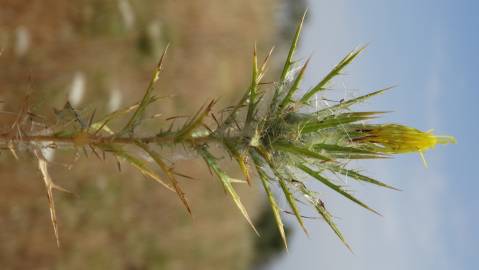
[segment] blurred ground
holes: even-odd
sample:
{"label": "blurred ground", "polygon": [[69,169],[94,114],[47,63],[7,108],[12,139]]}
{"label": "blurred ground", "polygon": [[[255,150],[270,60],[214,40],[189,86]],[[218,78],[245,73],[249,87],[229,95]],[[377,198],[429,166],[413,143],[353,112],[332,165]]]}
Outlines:
{"label": "blurred ground", "polygon": [[[170,47],[164,73],[158,87],[160,95],[176,95],[157,104],[157,110],[165,117],[191,113],[210,98],[221,97],[219,108],[238,98],[248,83],[253,42],[258,41],[259,51],[266,52],[273,43],[276,35],[275,14],[279,0],[211,0],[205,1],[129,0],[30,0],[0,0],[0,101],[0,111],[15,111],[27,92],[32,93],[35,111],[47,117],[52,114],[52,107],[60,108],[66,102],[74,77],[84,83],[85,95],[78,107],[98,108],[97,115],[107,112],[119,104],[108,104],[112,99],[121,100],[122,105],[132,104],[141,97],[160,52],[169,41]],[[215,179],[211,178],[201,161],[178,161],[177,168],[197,179],[182,181],[193,208],[193,218],[189,217],[176,196],[124,165],[121,173],[117,172],[115,161],[99,162],[94,156],[82,157],[70,170],[63,165],[72,163],[73,153],[57,153],[51,172],[57,183],[77,193],[79,198],[56,192],[56,198],[62,248],[56,247],[42,180],[34,160],[25,154],[18,163],[7,152],[0,154],[0,255],[1,269],[248,269],[254,256],[254,234]],[[252,216],[257,216],[261,209],[261,197],[257,196],[257,187],[242,189],[243,199]]]}

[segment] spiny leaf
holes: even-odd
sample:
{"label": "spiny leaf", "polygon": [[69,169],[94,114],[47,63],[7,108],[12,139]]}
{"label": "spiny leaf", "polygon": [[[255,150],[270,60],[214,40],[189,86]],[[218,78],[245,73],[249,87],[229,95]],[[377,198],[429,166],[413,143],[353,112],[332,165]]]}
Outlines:
{"label": "spiny leaf", "polygon": [[147,89],[139,105],[134,113],[124,128],[120,131],[119,135],[122,135],[126,133],[132,133],[137,125],[139,125],[143,118],[147,107],[150,102],[151,102],[152,94],[155,85],[159,78],[159,75],[162,69],[162,65],[166,55],[169,45],[167,45],[164,50],[162,55],[156,67]]}
{"label": "spiny leaf", "polygon": [[161,179],[154,170],[149,168],[146,162],[131,155],[121,147],[116,145],[108,144],[110,145],[96,145],[104,151],[113,153],[117,156],[125,159],[128,163],[136,168],[143,174],[150,177],[162,185],[166,188],[171,191],[176,191]]}
{"label": "spiny leaf", "polygon": [[362,47],[362,48],[355,50],[352,51],[339,62],[321,81],[314,87],[305,94],[303,96],[300,100],[300,103],[307,104],[311,98],[312,97],[317,93],[320,91],[324,90],[325,88],[335,76],[339,75],[343,69],[351,63],[365,48],[366,47]]}
{"label": "spiny leaf", "polygon": [[346,241],[344,237],[339,229],[333,220],[332,216],[326,209],[323,202],[317,198],[316,197],[306,186],[302,185],[301,190],[306,198],[315,208],[325,221],[327,223],[337,236],[348,249],[352,252],[352,250],[350,246]]}
{"label": "spiny leaf", "polygon": [[387,159],[391,157],[381,154],[356,154],[338,153],[334,153],[330,155],[335,159],[344,159],[351,160],[358,159],[356,160],[369,159]]}
{"label": "spiny leaf", "polygon": [[303,157],[312,158],[321,160],[326,161],[332,161],[332,159],[326,156],[313,151],[301,146],[293,144],[294,143],[287,143],[282,141],[278,141],[273,143],[273,148],[278,151],[282,151],[294,154]]}
{"label": "spiny leaf", "polygon": [[354,179],[372,184],[383,187],[395,190],[400,191],[400,190],[394,187],[372,178],[361,174],[353,170],[346,169],[336,165],[328,165],[328,168],[333,171]]}
{"label": "spiny leaf", "polygon": [[376,117],[376,115],[384,113],[385,112],[354,112],[350,113],[343,113],[338,115],[334,115],[320,119],[312,119],[301,125],[301,132],[304,133],[316,132],[320,129],[335,127],[346,124],[372,119]]}
{"label": "spiny leaf", "polygon": [[339,110],[347,109],[351,106],[362,102],[372,97],[383,93],[388,90],[392,89],[394,87],[389,87],[382,89],[362,96],[352,99],[343,102],[323,109],[317,112],[318,115],[325,112],[329,114],[335,112]]}
{"label": "spiny leaf", "polygon": [[293,57],[296,50],[297,44],[298,43],[303,24],[307,13],[307,9],[303,15],[300,22],[298,23],[295,34],[284,65],[283,70],[281,74],[280,81],[283,82],[293,63]]}
{"label": "spiny leaf", "polygon": [[363,149],[354,147],[337,145],[333,144],[314,144],[314,149],[319,150],[324,150],[330,153],[332,152],[345,153],[370,154],[377,154],[377,153]]}
{"label": "spiny leaf", "polygon": [[259,159],[255,154],[251,154],[251,156],[255,165],[256,170],[261,181],[268,198],[270,205],[274,215],[276,224],[279,232],[284,244],[287,250],[287,240],[284,228],[284,225],[281,218],[280,209],[276,200],[270,187],[270,181],[267,175],[261,167],[261,163]]}
{"label": "spiny leaf", "polygon": [[263,63],[260,68],[257,77],[258,85],[261,82],[263,77],[264,77],[269,60],[274,50],[274,47],[272,47],[267,55],[264,60]]}
{"label": "spiny leaf", "polygon": [[279,182],[284,195],[298,222],[306,234],[308,235],[308,232],[305,226],[295,200],[286,183],[285,177],[280,173],[277,167],[270,157],[265,151],[264,149],[260,148],[256,148],[257,153],[265,160],[275,176]]}
{"label": "spiny leaf", "polygon": [[295,164],[298,168],[327,186],[335,191],[345,197],[366,209],[378,215],[382,215],[362,202],[360,201],[350,194],[342,189],[342,187],[333,183],[328,179],[322,176],[317,172],[314,171],[308,167],[301,163]]}
{"label": "spiny leaf", "polygon": [[302,67],[295,79],[293,83],[281,102],[278,106],[278,113],[281,113],[286,106],[292,102],[293,102],[292,98],[299,88],[299,86],[303,78],[306,69],[310,60],[310,58],[309,58]]}
{"label": "spiny leaf", "polygon": [[203,119],[208,115],[212,108],[215,103],[215,100],[212,100],[206,107],[202,108],[193,116],[191,120],[184,125],[182,129],[178,131],[175,137],[175,142],[179,142],[190,136],[194,130],[203,124]]}
{"label": "spiny leaf", "polygon": [[384,154],[377,153],[372,151],[360,148],[354,147],[337,145],[333,144],[314,144],[312,148],[316,151],[326,151],[328,155],[335,159],[379,159],[388,158],[388,156]]}
{"label": "spiny leaf", "polygon": [[257,235],[259,234],[252,222],[246,210],[241,201],[239,196],[234,189],[231,183],[231,178],[222,170],[220,168],[216,162],[214,156],[205,149],[203,148],[198,148],[198,151],[205,161],[210,169],[214,172],[222,184],[225,189],[230,195],[238,208],[245,218]]}
{"label": "spiny leaf", "polygon": [[258,103],[256,100],[256,96],[258,88],[258,85],[261,81],[264,75],[267,63],[272,53],[274,48],[271,49],[265,59],[259,71],[257,65],[257,60],[256,45],[254,48],[253,62],[252,81],[250,86],[238,103],[234,106],[232,106],[231,110],[228,116],[221,126],[220,125],[220,130],[224,129],[230,126],[234,122],[236,118],[236,114],[241,108],[245,106],[249,99],[247,118],[250,121],[245,121],[247,123],[251,122],[251,119],[254,113],[254,109]]}
{"label": "spiny leaf", "polygon": [[[293,57],[296,50],[297,45],[305,18],[307,13],[307,9],[303,15],[300,22],[298,23],[295,34],[294,36],[286,59],[284,65],[280,78],[280,83],[283,84],[289,71],[290,71],[291,67],[293,64]],[[271,104],[275,106],[276,106],[277,103],[280,95],[280,91],[279,93],[280,88],[276,88],[273,96]]]}
{"label": "spiny leaf", "polygon": [[246,159],[247,159],[247,155],[240,153],[233,143],[232,143],[225,139],[224,143],[227,149],[231,155],[237,162],[249,186],[250,185],[251,187],[251,178],[249,170]]}
{"label": "spiny leaf", "polygon": [[177,180],[169,167],[165,163],[162,159],[159,154],[152,150],[151,150],[149,146],[143,143],[141,143],[137,142],[137,145],[147,153],[157,164],[168,178],[176,192],[181,201],[184,205],[190,215],[191,215],[191,209],[190,207],[187,199]]}
{"label": "spiny leaf", "polygon": [[[91,125],[91,129],[95,130],[94,135],[103,130],[104,130],[111,135],[115,133],[106,125],[109,123],[116,118],[117,118],[132,111],[137,109],[141,103],[137,103],[133,105],[126,108],[123,108],[110,113],[104,117],[102,119],[95,122]],[[157,100],[158,98],[154,96],[153,96],[149,99],[149,103],[146,105],[149,105]]]}
{"label": "spiny leaf", "polygon": [[280,185],[281,188],[289,205],[293,212],[297,220],[304,232],[308,235],[308,232],[304,224],[303,220],[298,208],[294,197],[287,185],[285,180],[282,178],[278,178]]}
{"label": "spiny leaf", "polygon": [[257,57],[256,44],[254,47],[253,59],[252,78],[251,84],[249,89],[248,108],[245,124],[246,125],[251,122],[255,109],[256,103],[256,99],[258,84],[258,64]]}

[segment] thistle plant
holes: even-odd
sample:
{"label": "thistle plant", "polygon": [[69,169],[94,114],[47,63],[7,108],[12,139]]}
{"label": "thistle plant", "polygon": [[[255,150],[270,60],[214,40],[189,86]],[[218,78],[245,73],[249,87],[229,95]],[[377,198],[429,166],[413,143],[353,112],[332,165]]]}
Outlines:
{"label": "thistle plant", "polygon": [[[285,247],[287,243],[282,216],[286,213],[293,215],[303,230],[307,232],[298,203],[310,205],[345,245],[350,248],[321,197],[309,187],[309,181],[319,181],[327,188],[375,214],[379,213],[348,192],[332,175],[336,175],[390,189],[397,189],[346,166],[350,160],[387,158],[395,154],[414,152],[422,153],[438,144],[456,143],[452,136],[439,136],[399,124],[376,124],[368,122],[384,113],[379,111],[354,111],[352,106],[385,92],[388,88],[320,108],[311,105],[312,101],[317,95],[322,95],[334,79],[362,52],[364,48],[354,50],[345,56],[324,78],[311,88],[301,90],[301,83],[308,65],[309,59],[301,65],[293,60],[305,16],[298,25],[281,73],[277,81],[268,84],[263,81],[272,51],[260,63],[255,47],[252,62],[251,83],[238,103],[221,110],[215,110],[216,100],[208,102],[180,125],[171,124],[168,128],[150,135],[139,132],[148,118],[148,108],[160,98],[154,94],[155,84],[159,80],[165,59],[167,48],[163,53],[142,99],[137,103],[97,119],[94,111],[86,115],[67,103],[64,108],[55,112],[55,122],[51,123],[32,112],[27,99],[9,125],[4,126],[0,134],[1,149],[9,150],[17,159],[17,151],[29,151],[36,157],[47,191],[52,224],[58,245],[60,244],[53,194],[53,190],[67,191],[52,181],[49,172],[49,162],[44,152],[51,148],[59,150],[69,149],[92,154],[101,160],[111,156],[124,161],[176,194],[187,211],[191,214],[191,207],[178,179],[182,174],[180,168],[175,168],[162,149],[166,147],[176,149],[183,148],[204,160],[207,167],[217,178],[255,232],[255,227],[234,186],[243,183],[252,185],[255,178],[264,189]],[[219,161],[221,156],[229,156],[239,167],[245,180],[238,180],[227,174]],[[278,196],[284,196],[289,210],[280,209]],[[279,188],[280,194],[273,192],[275,186]]]}

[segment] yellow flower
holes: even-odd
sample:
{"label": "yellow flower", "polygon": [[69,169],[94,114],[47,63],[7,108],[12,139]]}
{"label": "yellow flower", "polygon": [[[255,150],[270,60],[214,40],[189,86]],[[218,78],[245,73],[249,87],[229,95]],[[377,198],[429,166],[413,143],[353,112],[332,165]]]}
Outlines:
{"label": "yellow flower", "polygon": [[376,151],[389,154],[397,154],[402,153],[417,152],[421,153],[426,150],[433,148],[438,144],[445,144],[456,143],[456,139],[451,136],[440,136],[432,134],[432,130],[425,132],[406,126],[394,124],[387,124],[385,125],[370,125],[357,129],[360,135],[356,138],[352,140],[356,142],[365,143],[372,143],[371,147]]}

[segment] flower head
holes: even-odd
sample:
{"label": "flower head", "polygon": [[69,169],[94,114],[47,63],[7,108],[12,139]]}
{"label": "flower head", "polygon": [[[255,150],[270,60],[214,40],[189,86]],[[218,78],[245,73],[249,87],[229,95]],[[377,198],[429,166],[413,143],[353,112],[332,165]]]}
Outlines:
{"label": "flower head", "polygon": [[369,147],[378,152],[390,154],[394,154],[414,152],[421,152],[433,148],[438,144],[445,144],[456,143],[456,139],[452,136],[440,136],[432,134],[432,130],[425,132],[406,126],[395,124],[386,124],[384,125],[369,125],[357,129],[354,131],[358,132],[358,136],[352,140],[356,142],[370,144]]}

